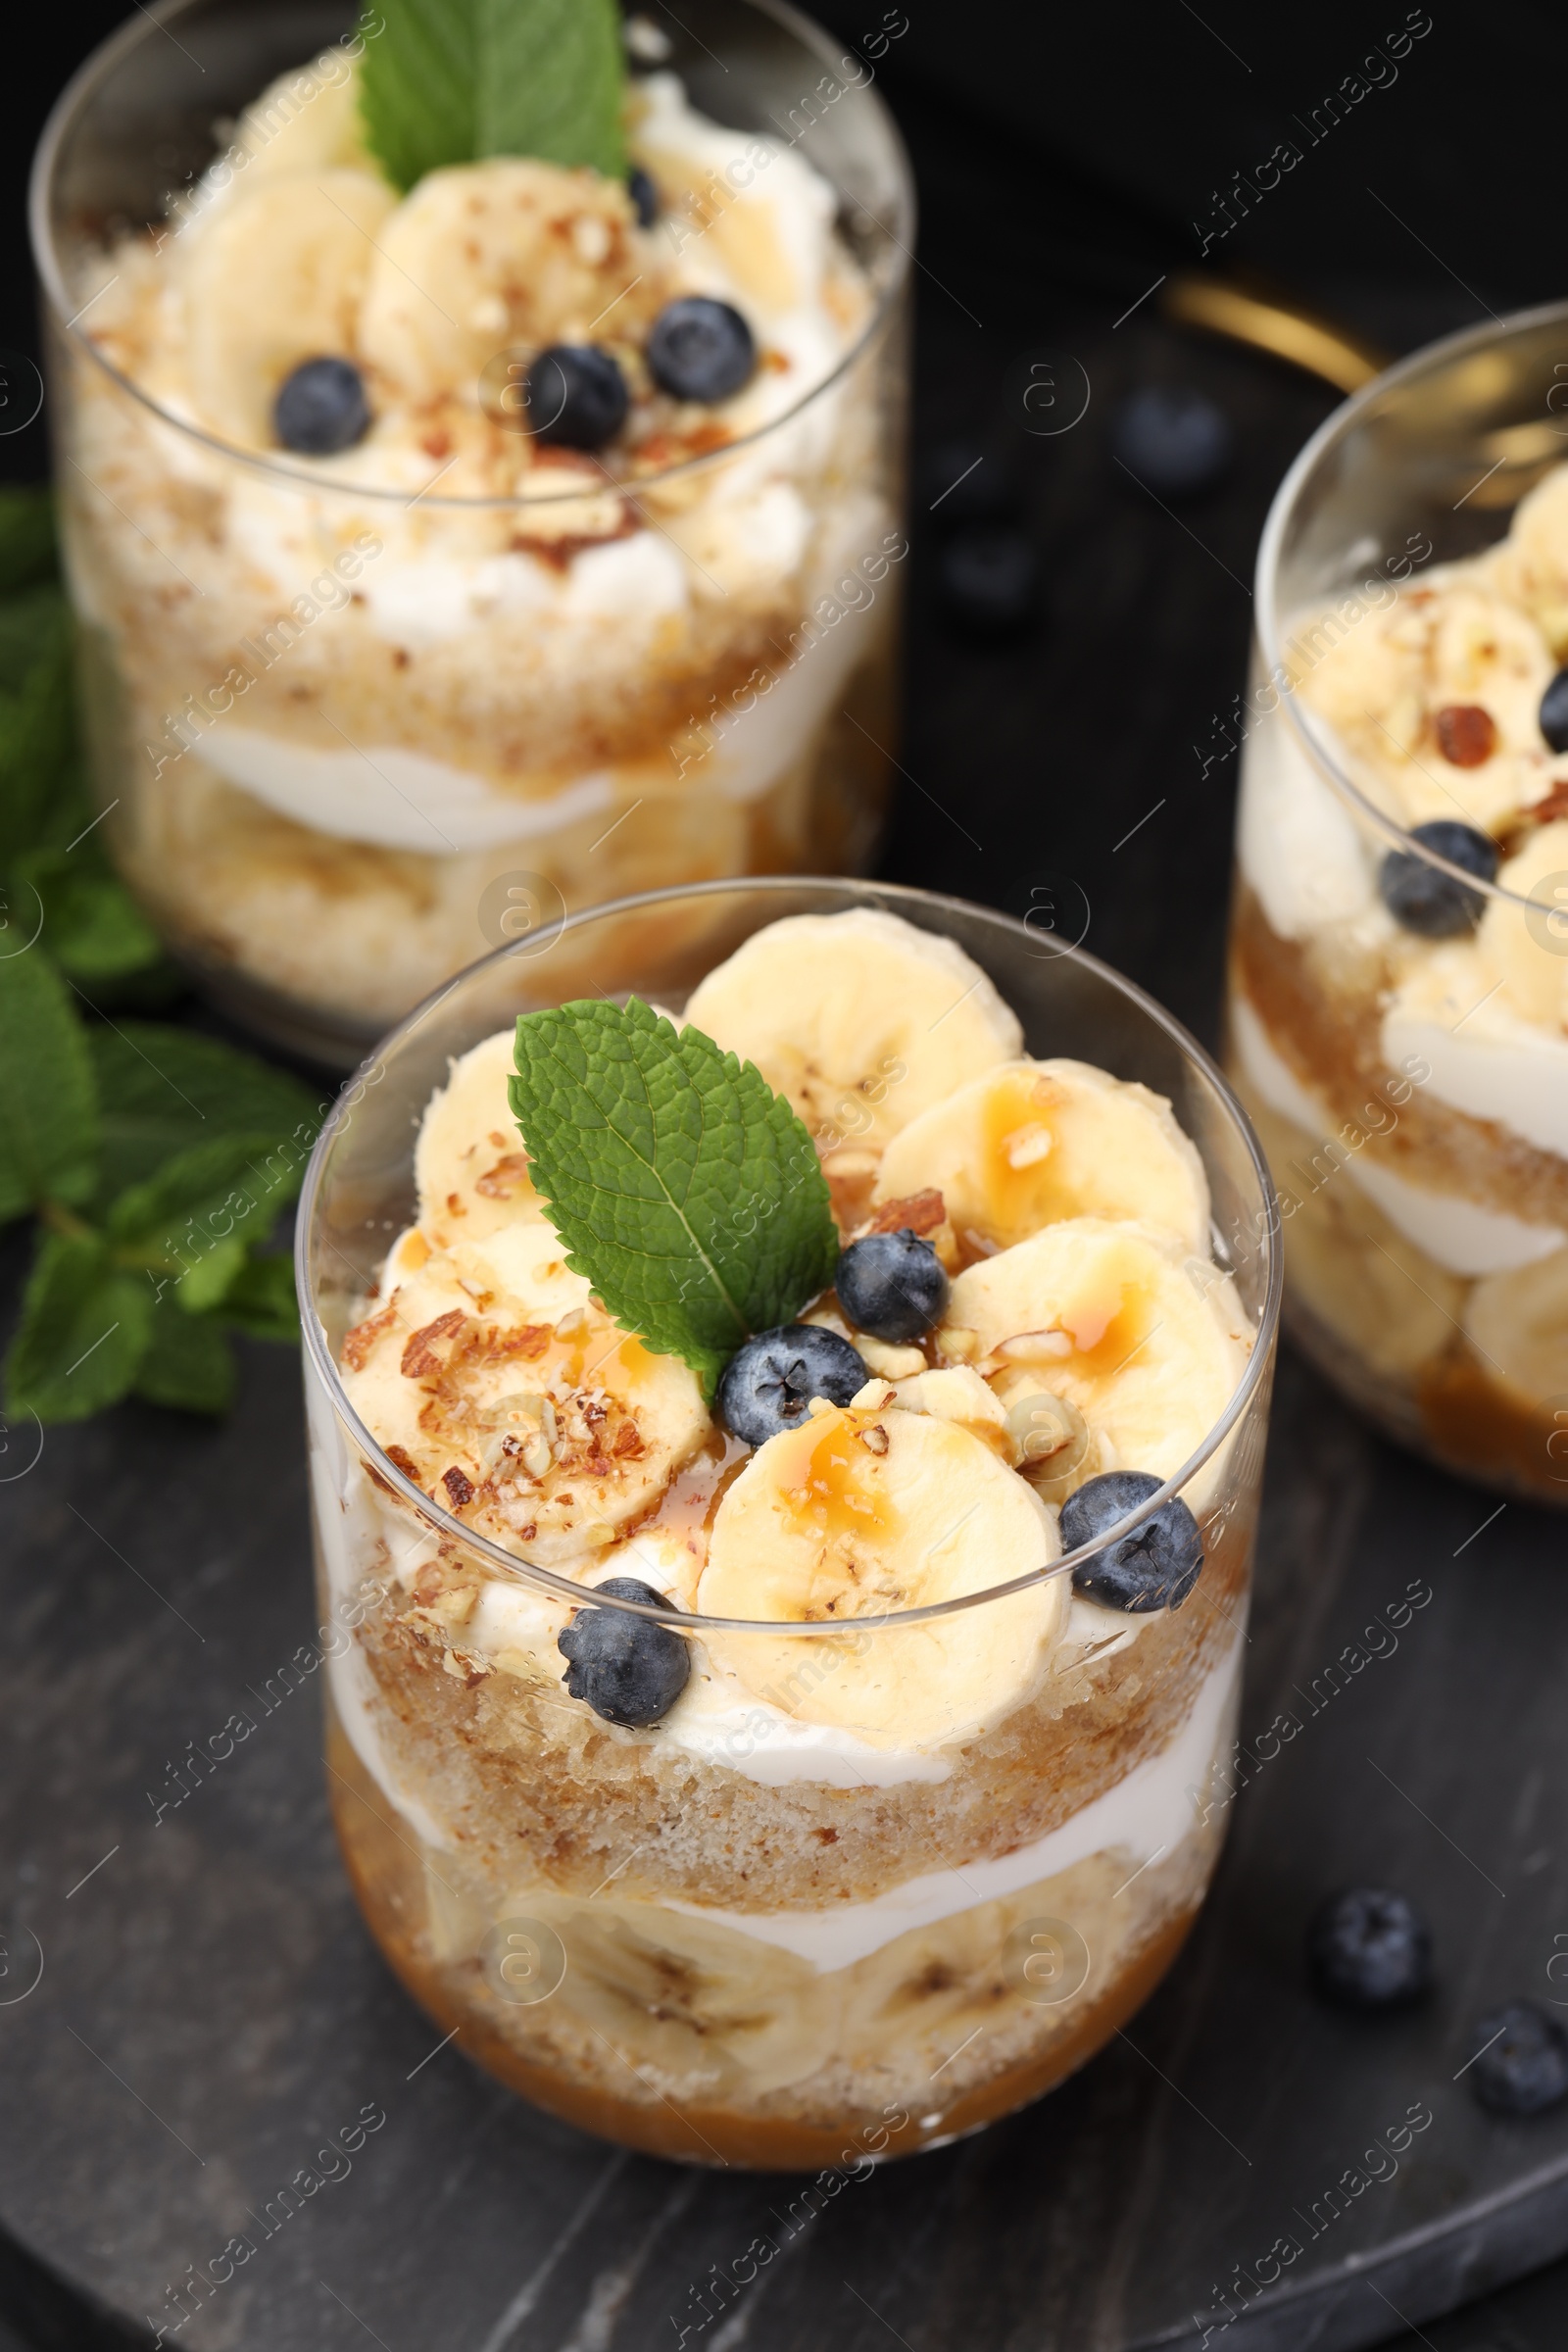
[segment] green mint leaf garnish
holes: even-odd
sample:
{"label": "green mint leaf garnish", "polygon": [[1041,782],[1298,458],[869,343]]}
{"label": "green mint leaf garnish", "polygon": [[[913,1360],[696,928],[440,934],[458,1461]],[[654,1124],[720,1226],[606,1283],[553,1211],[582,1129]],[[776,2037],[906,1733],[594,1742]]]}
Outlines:
{"label": "green mint leaf garnish", "polygon": [[22,1215],[50,1200],[76,1204],[90,1197],[96,1178],[100,1137],[90,1056],[67,986],[12,918],[0,930],[0,1222]]}
{"label": "green mint leaf garnish", "polygon": [[39,1222],[35,1256],[5,1365],[6,1407],[50,1421],[83,1420],[128,1394],[207,1414],[227,1409],[235,1371],[227,1329],[288,1342],[299,1336],[288,1258],[262,1254],[279,1213],[296,1195],[324,1105],[294,1078],[244,1054],[174,1027],[129,1018],[118,1025],[82,1018],[106,1002],[155,1004],[174,983],[156,935],[111,867],[78,749],[71,689],[72,621],[57,581],[51,503],[46,493],[0,489],[0,1222],[31,1212]]}
{"label": "green mint leaf garnish", "polygon": [[678,1356],[697,1371],[710,1395],[726,1361],[750,1335],[789,1320],[832,1281],[839,1247],[827,1186],[807,1128],[756,1070],[692,1027],[679,1032],[634,997],[624,1008],[601,1002],[577,1002],[518,1019],[511,1101],[538,1187],[573,1269],[586,1277],[612,1318],[658,1352]]}
{"label": "green mint leaf garnish", "polygon": [[138,1396],[167,1407],[217,1416],[227,1412],[234,1398],[235,1369],[232,1349],[218,1318],[184,1312],[167,1297],[154,1307],[151,1340],[135,1371],[133,1390]]}
{"label": "green mint leaf garnish", "polygon": [[7,1358],[5,1401],[9,1414],[35,1414],[43,1423],[86,1420],[129,1392],[152,1336],[154,1295],[144,1277],[116,1268],[108,1240],[93,1231],[72,1233],[45,1232],[24,1294],[20,1322]]}
{"label": "green mint leaf garnish", "polygon": [[366,43],[360,77],[360,106],[368,142],[393,182],[406,190],[433,169],[502,156],[526,156],[564,166],[587,166],[615,177],[626,168],[621,117],[624,76],[619,10],[614,0],[380,0],[361,21]]}

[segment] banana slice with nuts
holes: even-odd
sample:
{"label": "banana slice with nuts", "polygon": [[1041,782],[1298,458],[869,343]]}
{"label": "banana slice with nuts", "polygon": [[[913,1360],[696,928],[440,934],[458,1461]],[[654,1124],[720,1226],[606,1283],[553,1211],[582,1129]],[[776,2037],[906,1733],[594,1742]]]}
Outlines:
{"label": "banana slice with nuts", "polygon": [[484,1239],[520,1217],[542,1213],[510,1102],[507,1084],[514,1070],[514,1034],[511,1027],[484,1040],[453,1063],[448,1084],[434,1096],[424,1115],[415,1154],[420,1225],[433,1246]]}
{"label": "banana slice with nuts", "polygon": [[1168,1476],[1197,1451],[1228,1404],[1247,1361],[1246,1319],[1227,1277],[1183,1255],[1168,1234],[1152,1226],[1082,1217],[1047,1227],[1034,1237],[969,1268],[954,1283],[950,1310],[953,1326],[970,1334],[998,1373],[1025,1371],[1077,1409],[1099,1440],[1101,1466],[1143,1470]]}
{"label": "banana slice with nuts", "polygon": [[956,944],[877,908],[857,908],[843,914],[789,916],[759,932],[699,985],[686,1006],[685,1020],[757,1066],[773,1090],[786,1096],[824,1151],[852,1141],[875,1151],[977,1071],[1019,1054],[1020,1026],[987,975]]}
{"label": "banana slice with nuts", "polygon": [[542,161],[505,157],[430,171],[400,204],[379,238],[364,305],[360,335],[362,351],[406,399],[416,402],[474,392],[486,364],[513,345],[531,353],[550,343],[612,339],[635,340],[661,305],[663,278],[655,245],[641,237],[624,185],[589,170],[569,170]]}
{"label": "banana slice with nuts", "polygon": [[183,270],[191,393],[204,421],[224,436],[257,447],[273,446],[271,410],[278,387],[295,367],[309,358],[352,353],[360,302],[375,257],[375,237],[397,202],[393,189],[369,171],[340,168],[265,180],[236,192],[197,224]]}
{"label": "banana slice with nuts", "polygon": [[844,1626],[841,1637],[714,1634],[713,1656],[762,1698],[799,1721],[839,1726],[875,1744],[933,1745],[977,1735],[1018,1706],[1039,1680],[1062,1625],[1067,1597],[1058,1579],[905,1629],[879,1624],[889,1614],[975,1593],[1026,1575],[1060,1554],[1054,1520],[1028,1486],[972,1428],[888,1404],[879,1410],[828,1407],[762,1446],[726,1491],[714,1521],[697,1601],[707,1614]]}
{"label": "banana slice with nuts", "polygon": [[1207,1253],[1210,1198],[1200,1158],[1163,1098],[1075,1059],[1020,1060],[988,1069],[907,1125],[892,1140],[882,1160],[872,1203],[939,1190],[955,1230],[1006,1250],[1052,1222],[1085,1215],[1145,1220],[1173,1232],[1187,1251]]}
{"label": "banana slice with nuts", "polygon": [[596,1552],[657,1502],[674,1472],[708,1437],[710,1424],[695,1375],[677,1359],[653,1353],[591,1303],[586,1281],[565,1268],[556,1231],[542,1215],[518,1218],[486,1240],[432,1251],[419,1232],[399,1243],[389,1261],[390,1298],[343,1343],[344,1386],[351,1403],[395,1464],[462,1521],[529,1560],[552,1567]]}

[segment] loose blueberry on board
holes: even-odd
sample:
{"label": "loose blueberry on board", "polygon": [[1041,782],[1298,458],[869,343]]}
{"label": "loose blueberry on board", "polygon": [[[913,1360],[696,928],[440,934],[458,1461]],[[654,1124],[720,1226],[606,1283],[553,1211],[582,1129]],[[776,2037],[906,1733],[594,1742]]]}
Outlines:
{"label": "loose blueberry on board", "polygon": [[1568,2029],[1540,2004],[1529,1999],[1513,1999],[1479,2019],[1471,2037],[1478,2053],[1470,2065],[1469,2077],[1475,2097],[1482,2106],[1495,2113],[1520,2116],[1538,2113],[1560,2102],[1568,2092]]}
{"label": "loose blueberry on board", "polygon": [[1545,689],[1541,702],[1539,717],[1542,735],[1554,753],[1568,751],[1568,666],[1554,674]]}
{"label": "loose blueberry on board", "polygon": [[1327,1898],[1315,1915],[1308,1930],[1307,1954],[1314,1985],[1325,1997],[1350,2007],[1380,2009],[1415,2001],[1429,1990],[1432,1981],[1432,1937],[1425,1921],[1408,1898],[1394,1890],[1357,1886]]}
{"label": "loose blueberry on board", "polygon": [[730,305],[707,296],[686,296],[673,301],[661,313],[650,333],[646,354],[651,374],[662,389],[676,399],[711,403],[725,399],[749,380],[756,364],[756,345],[747,320]]}
{"label": "loose blueberry on board", "polygon": [[610,353],[591,345],[550,345],[538,354],[529,370],[523,395],[528,429],[542,442],[592,452],[612,440],[624,421],[628,406],[627,388],[619,367]]}
{"label": "loose blueberry on board", "polygon": [[[1190,1508],[1178,1497],[1172,1497],[1143,1524],[1096,1553],[1073,1572],[1074,1589],[1102,1604],[1132,1614],[1179,1607],[1193,1588],[1204,1563],[1200,1534]],[[1064,1551],[1073,1551],[1133,1515],[1165,1482],[1150,1472],[1111,1471],[1090,1480],[1069,1496],[1060,1509],[1060,1538]]]}
{"label": "loose blueberry on board", "polygon": [[350,361],[334,357],[318,357],[299,364],[283,381],[274,400],[273,422],[278,443],[298,453],[318,456],[336,454],[358,443],[369,427],[370,413],[360,371]]}
{"label": "loose blueberry on board", "polygon": [[847,1405],[870,1376],[864,1361],[847,1340],[822,1327],[797,1323],[775,1328],[750,1339],[731,1359],[720,1378],[715,1397],[719,1417],[733,1434],[751,1446],[761,1446],[770,1438],[801,1423],[814,1397],[825,1397],[834,1404]]}
{"label": "loose blueberry on board", "polygon": [[[1474,929],[1486,906],[1484,897],[1409,852],[1393,851],[1384,858],[1378,886],[1387,906],[1404,928],[1427,938],[1458,937]],[[1458,820],[1435,819],[1411,828],[1411,839],[1489,883],[1494,878],[1499,861],[1497,847],[1485,833]]]}
{"label": "loose blueberry on board", "polygon": [[646,229],[654,224],[659,213],[659,199],[656,186],[651,176],[643,167],[633,165],[628,172],[626,184],[640,226]]}
{"label": "loose blueberry on board", "polygon": [[892,1233],[872,1233],[853,1243],[840,1254],[835,1281],[838,1298],[852,1323],[870,1336],[895,1344],[910,1343],[931,1328],[946,1308],[951,1289],[948,1277],[931,1245],[906,1227]]}
{"label": "loose blueberry on board", "polygon": [[[563,1679],[570,1696],[584,1701],[605,1720],[629,1728],[644,1728],[660,1720],[677,1700],[689,1678],[690,1658],[686,1642],[670,1628],[624,1612],[587,1606],[558,1635],[558,1647],[569,1663]],[[612,1598],[668,1608],[668,1598],[640,1580],[616,1576],[594,1589]]]}
{"label": "loose blueberry on board", "polygon": [[949,618],[963,634],[983,640],[999,640],[1018,634],[1034,616],[1039,585],[1039,562],[1032,543],[1022,530],[1001,525],[986,525],[956,532],[942,552],[939,567],[940,598]]}
{"label": "loose blueberry on board", "polygon": [[1206,395],[1191,387],[1150,385],[1133,392],[1117,410],[1112,430],[1113,455],[1146,486],[1159,495],[1179,497],[1195,495],[1216,484],[1231,462],[1234,443],[1232,428],[1222,410]]}

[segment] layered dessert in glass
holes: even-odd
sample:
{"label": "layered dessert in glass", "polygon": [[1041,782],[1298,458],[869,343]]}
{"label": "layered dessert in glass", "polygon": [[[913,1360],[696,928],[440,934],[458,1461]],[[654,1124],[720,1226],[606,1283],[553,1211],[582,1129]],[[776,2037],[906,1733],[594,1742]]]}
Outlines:
{"label": "layered dessert in glass", "polygon": [[1267,1148],[1279,1191],[1288,1271],[1287,1315],[1308,1350],[1387,1430],[1446,1465],[1545,1502],[1568,1502],[1568,460],[1559,399],[1560,312],[1453,339],[1396,369],[1330,420],[1286,480],[1264,538],[1258,581],[1259,643],[1246,714],[1229,1017],[1230,1068]]}
{"label": "layered dessert in glass", "polygon": [[[1174,1024],[1114,974],[1001,916],[909,891],[784,881],[678,893],[689,926],[652,931],[642,901],[574,921],[562,969],[619,971],[622,992],[554,1004],[549,959],[503,950],[395,1032],[347,1094],[312,1163],[299,1240],[316,1524],[330,1670],[327,1764],[340,1838],[367,1920],[401,1980],[471,2057],[537,2103],[616,2140],[699,2162],[793,2167],[912,2151],[1004,2114],[1079,2067],[1147,1997],[1192,1926],[1224,1834],[1279,1277],[1263,1161],[1222,1082]],[[685,1339],[693,1297],[752,1286],[728,1339]],[[750,1103],[746,1146],[727,1122],[732,1098]],[[625,980],[628,923],[644,964]]]}
{"label": "layered dessert in glass", "polygon": [[498,943],[551,935],[568,908],[674,881],[761,870],[856,870],[874,843],[891,764],[895,626],[906,546],[901,526],[910,188],[898,137],[863,66],[769,0],[706,0],[661,30],[640,19],[605,133],[605,167],[508,150],[420,170],[386,129],[375,80],[399,26],[396,7],[352,34],[338,6],[270,11],[254,0],[191,0],[166,21],[140,17],[87,63],[57,108],[34,169],[34,235],[50,321],[59,489],[94,777],[116,859],[177,956],[240,1017],[280,1041],[347,1066],[430,989]]}

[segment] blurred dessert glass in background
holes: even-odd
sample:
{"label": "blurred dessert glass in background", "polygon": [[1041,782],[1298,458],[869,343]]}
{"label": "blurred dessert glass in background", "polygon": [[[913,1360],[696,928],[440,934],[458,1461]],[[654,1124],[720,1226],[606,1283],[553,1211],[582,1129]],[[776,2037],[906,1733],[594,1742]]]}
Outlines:
{"label": "blurred dessert glass in background", "polygon": [[1269,1152],[1284,1224],[1289,1326],[1325,1370],[1387,1430],[1446,1465],[1547,1502],[1568,1503],[1568,312],[1556,309],[1440,343],[1378,379],[1325,424],[1282,485],[1263,539],[1257,581],[1258,640],[1246,707],[1229,1009],[1230,1068]]}
{"label": "blurred dessert glass in background", "polygon": [[278,13],[249,0],[190,0],[173,38],[140,18],[90,59],[58,106],[34,169],[34,231],[50,318],[58,477],[95,780],[117,860],[177,955],[241,1019],[281,1041],[344,1063],[448,975],[506,939],[553,936],[566,908],[679,880],[772,869],[856,870],[875,842],[892,747],[894,642],[903,569],[905,288],[912,201],[901,148],[864,63],[767,0],[708,0],[662,29],[634,19],[614,172],[512,155],[401,175],[379,159],[360,97],[379,59],[329,5]]}

